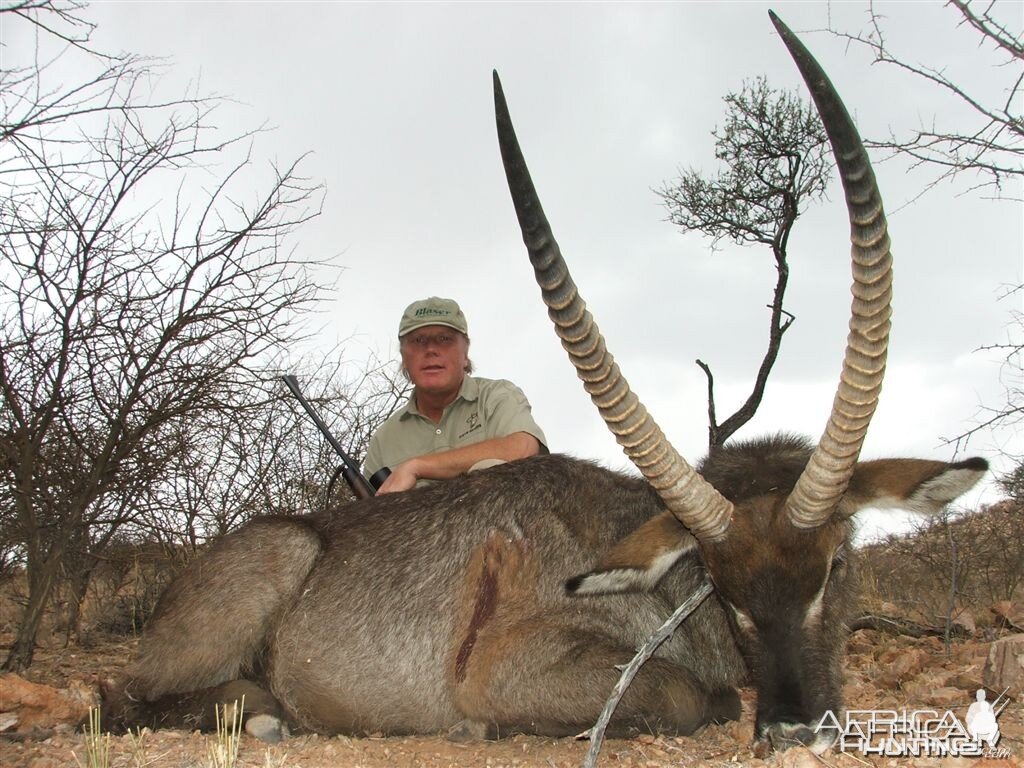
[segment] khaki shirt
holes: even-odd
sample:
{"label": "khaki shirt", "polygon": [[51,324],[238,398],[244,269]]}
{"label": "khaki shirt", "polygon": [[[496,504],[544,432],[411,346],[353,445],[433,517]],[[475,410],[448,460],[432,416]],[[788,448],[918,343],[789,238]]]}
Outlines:
{"label": "khaki shirt", "polygon": [[546,438],[531,416],[531,407],[523,392],[509,381],[478,378],[466,375],[456,400],[445,408],[440,423],[435,424],[417,410],[414,395],[377,430],[371,439],[364,463],[364,473],[368,478],[383,467],[394,467],[413,457],[470,445],[492,438],[504,437],[519,432],[525,432],[535,437],[542,444],[542,451],[546,452]]}

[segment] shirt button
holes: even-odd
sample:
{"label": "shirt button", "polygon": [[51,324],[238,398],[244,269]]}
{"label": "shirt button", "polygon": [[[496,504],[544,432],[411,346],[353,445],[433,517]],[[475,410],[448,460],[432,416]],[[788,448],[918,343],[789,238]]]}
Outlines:
{"label": "shirt button", "polygon": [[437,436],[442,434],[442,430],[440,428],[436,429],[436,431]]}

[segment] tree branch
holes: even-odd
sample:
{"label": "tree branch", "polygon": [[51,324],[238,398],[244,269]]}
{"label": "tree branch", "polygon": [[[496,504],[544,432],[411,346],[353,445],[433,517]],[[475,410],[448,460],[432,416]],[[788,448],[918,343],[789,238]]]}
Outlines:
{"label": "tree branch", "polygon": [[782,339],[795,317],[783,308],[789,273],[787,251],[790,234],[805,204],[823,197],[832,173],[825,132],[815,111],[796,94],[772,90],[763,78],[745,84],[742,92],[726,94],[727,121],[712,133],[716,140],[715,156],[726,166],[714,179],[706,179],[693,169],[683,172],[674,184],[665,184],[658,193],[670,214],[670,220],[685,232],[696,231],[712,238],[713,246],[726,237],[739,244],[756,243],[771,247],[778,275],[770,308],[768,341],[749,396],[741,406],[720,425],[717,420],[713,380],[709,364],[697,361],[708,379],[709,450],[721,445],[754,416],[763,398],[770,373],[778,357]]}

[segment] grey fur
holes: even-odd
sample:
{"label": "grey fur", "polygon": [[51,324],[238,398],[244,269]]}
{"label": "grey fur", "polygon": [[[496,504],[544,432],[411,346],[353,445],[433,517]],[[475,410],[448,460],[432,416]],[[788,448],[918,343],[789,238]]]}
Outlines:
{"label": "grey fur", "polygon": [[[852,599],[850,525],[844,518],[807,533],[795,530],[784,515],[784,502],[810,453],[809,442],[781,435],[716,451],[700,467],[738,507],[728,540],[682,556],[661,578],[632,594],[568,595],[565,581],[592,568],[631,532],[666,510],[647,482],[557,454],[507,464],[418,490],[352,503],[323,516],[258,519],[223,539],[172,583],[149,623],[122,686],[108,693],[108,718],[123,725],[203,725],[212,703],[246,691],[247,711],[283,717],[289,725],[326,733],[533,733],[568,736],[592,726],[618,676],[617,669],[711,571],[717,590],[641,670],[620,704],[608,733],[621,735],[641,730],[689,733],[710,720],[739,716],[737,687],[751,671],[758,690],[758,736],[768,740],[840,707],[840,661]],[[938,462],[918,462],[921,484],[964,472]],[[743,628],[735,623],[734,610],[750,618]]]}
{"label": "grey fur", "polygon": [[[185,718],[166,714],[176,706],[194,707],[195,698],[170,695],[216,687],[238,676],[256,678],[270,690],[294,725],[325,732],[431,733],[446,730],[464,719],[492,723],[501,735],[514,729],[566,735],[591,726],[618,674],[616,670],[704,577],[694,557],[679,564],[648,594],[568,597],[564,580],[591,567],[603,552],[664,507],[645,482],[562,456],[546,456],[502,466],[415,491],[353,503],[327,516],[258,520],[227,536],[172,584],[145,630],[125,683],[137,702],[115,702],[123,723],[179,723]],[[746,673],[721,608],[711,599],[661,651],[624,702],[618,730],[645,728],[691,731],[711,716],[737,716],[738,708],[729,694]],[[521,634],[484,681],[457,682],[453,664],[465,638],[476,587],[470,561],[488,548],[507,559],[497,566],[497,610],[481,631],[469,663],[493,644]],[[506,563],[525,552],[526,567]],[[680,700],[678,712],[666,709],[672,698]],[[271,561],[288,567],[277,570],[267,567]]]}

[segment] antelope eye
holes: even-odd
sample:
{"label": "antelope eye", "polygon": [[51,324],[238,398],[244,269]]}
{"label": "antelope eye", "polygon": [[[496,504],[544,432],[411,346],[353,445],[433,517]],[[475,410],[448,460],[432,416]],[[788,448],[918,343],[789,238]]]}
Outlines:
{"label": "antelope eye", "polygon": [[844,542],[834,551],[832,559],[832,564],[833,568],[841,567],[845,567],[849,554],[847,546]]}

